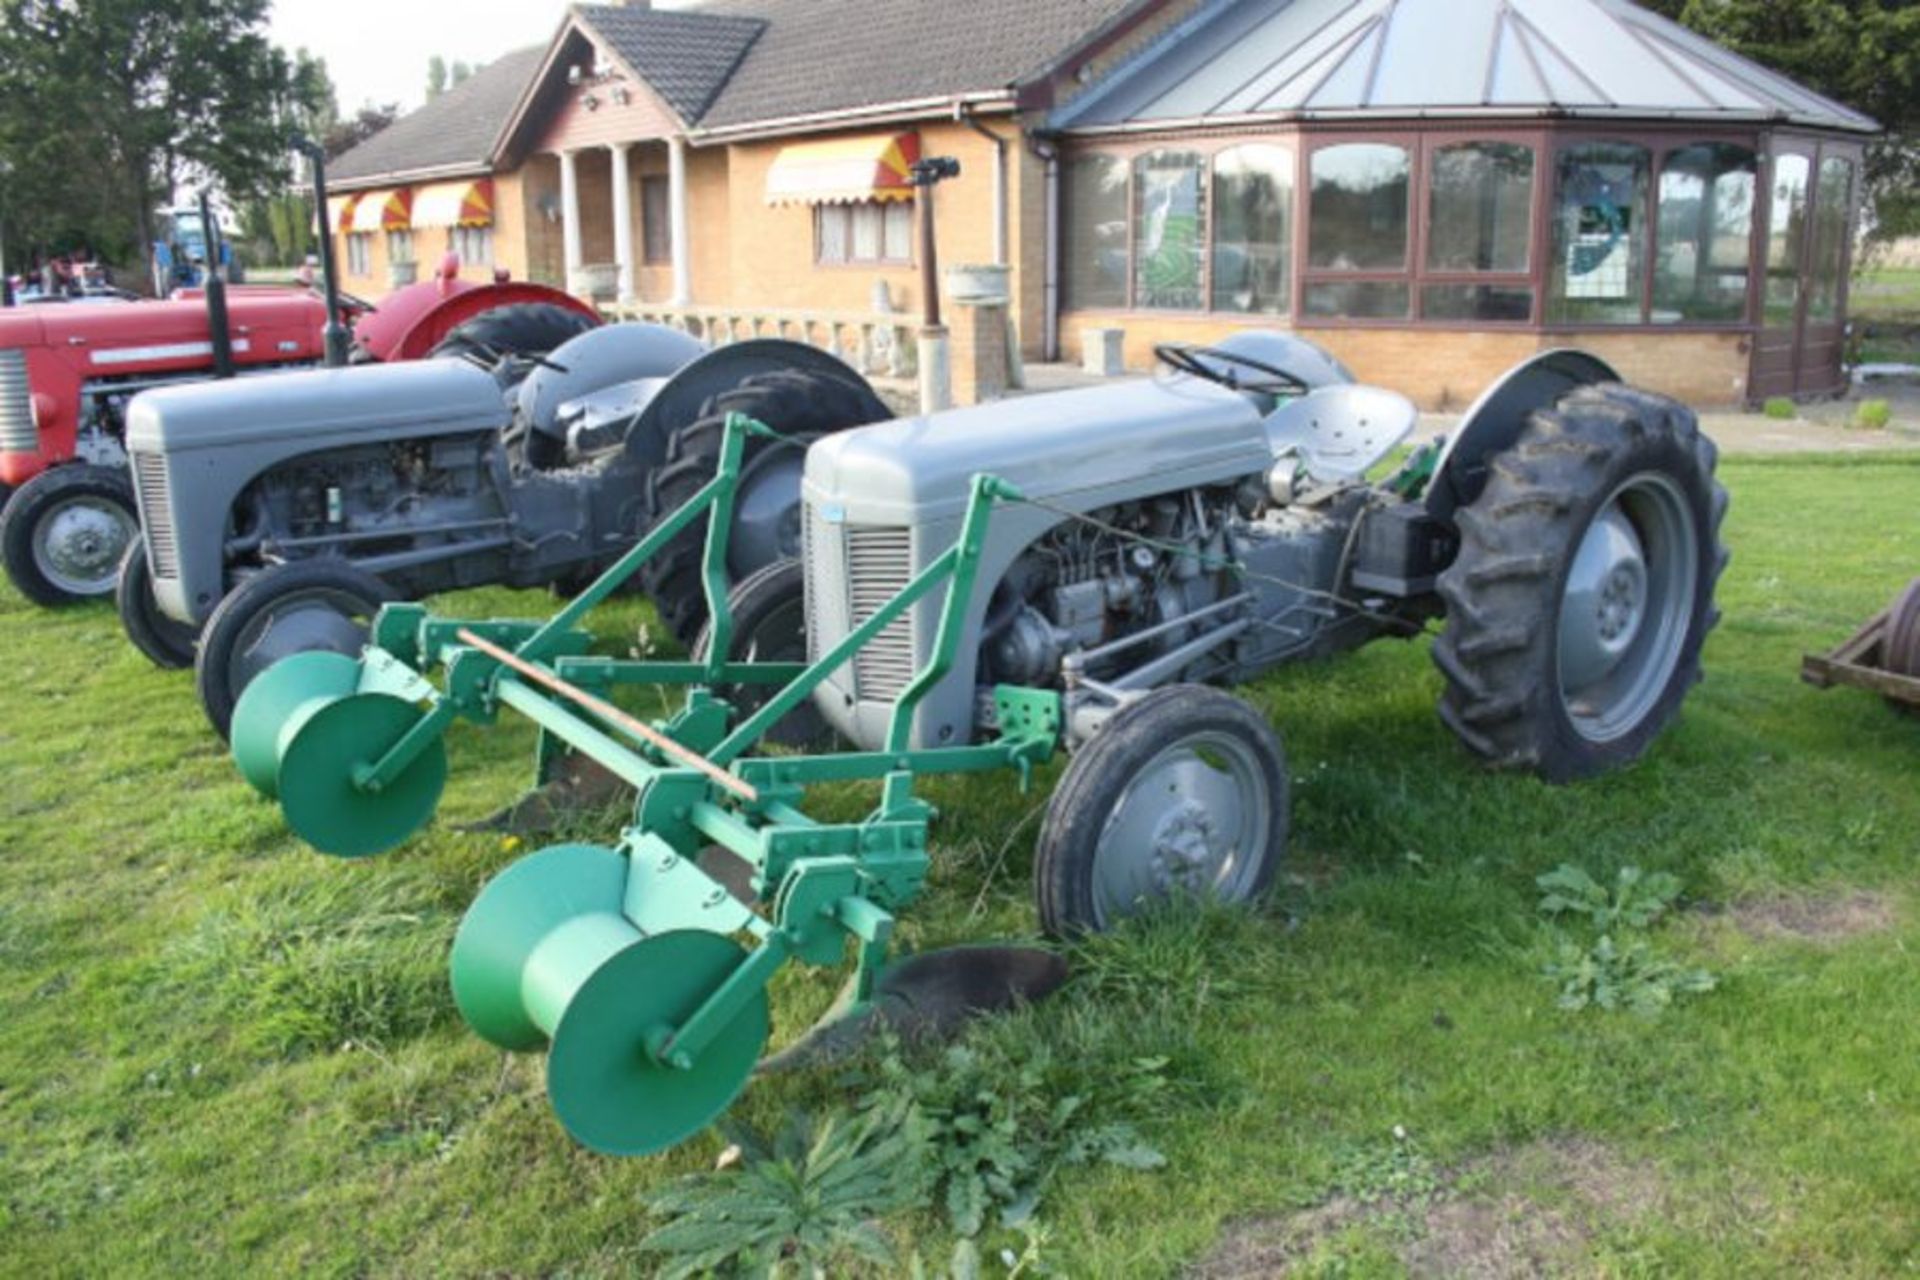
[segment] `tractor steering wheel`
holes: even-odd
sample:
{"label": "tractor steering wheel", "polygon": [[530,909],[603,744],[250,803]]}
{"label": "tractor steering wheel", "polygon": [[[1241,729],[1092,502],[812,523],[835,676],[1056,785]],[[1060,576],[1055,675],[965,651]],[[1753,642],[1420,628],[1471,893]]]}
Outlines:
{"label": "tractor steering wheel", "polygon": [[[1188,344],[1160,344],[1155,347],[1156,358],[1173,369],[1233,390],[1280,397],[1295,397],[1307,394],[1311,389],[1303,380],[1277,367],[1234,351]],[[1242,377],[1235,369],[1249,370],[1255,377]]]}

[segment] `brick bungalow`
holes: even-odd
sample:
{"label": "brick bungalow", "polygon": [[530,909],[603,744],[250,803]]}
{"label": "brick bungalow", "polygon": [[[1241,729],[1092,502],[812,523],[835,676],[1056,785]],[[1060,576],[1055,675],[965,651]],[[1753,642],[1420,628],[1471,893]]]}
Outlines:
{"label": "brick bungalow", "polygon": [[1641,381],[1707,405],[1838,390],[1862,149],[1875,123],[1622,0],[714,0],[674,11],[636,3],[573,6],[547,46],[511,53],[338,161],[330,216],[350,288],[371,293],[454,247],[472,274],[499,268],[657,314],[693,307],[851,312],[920,309],[907,167],[916,156],[954,155],[963,175],[939,189],[940,261],[1009,267],[1013,318],[1028,358],[1078,358],[1087,330],[1122,330],[1127,364],[1147,367],[1154,342],[1213,339],[1244,325],[1288,326],[1328,346],[1366,377],[1436,405],[1458,404],[1528,351],[1585,345]]}

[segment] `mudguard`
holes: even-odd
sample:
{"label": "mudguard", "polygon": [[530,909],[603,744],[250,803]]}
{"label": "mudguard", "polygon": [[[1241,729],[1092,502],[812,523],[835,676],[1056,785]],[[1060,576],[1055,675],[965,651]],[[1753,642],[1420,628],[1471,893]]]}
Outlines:
{"label": "mudguard", "polygon": [[1430,516],[1450,524],[1457,509],[1475,501],[1484,486],[1493,457],[1513,446],[1534,411],[1554,406],[1563,396],[1581,386],[1621,381],[1620,375],[1601,359],[1577,349],[1558,349],[1537,356],[1513,368],[1484,393],[1463,418],[1443,452],[1425,501]]}
{"label": "mudguard", "polygon": [[558,419],[562,405],[620,384],[649,379],[669,378],[701,358],[706,348],[693,337],[672,328],[648,323],[623,323],[594,329],[569,340],[551,353],[515,390],[515,422],[565,444],[565,432]]}
{"label": "mudguard", "polygon": [[749,378],[782,371],[835,377],[858,389],[868,399],[874,418],[882,419],[894,416],[862,374],[836,357],[811,345],[782,339],[755,339],[719,347],[680,369],[643,410],[626,434],[628,460],[648,468],[663,461],[667,438],[676,428],[696,420],[713,397],[739,386]]}

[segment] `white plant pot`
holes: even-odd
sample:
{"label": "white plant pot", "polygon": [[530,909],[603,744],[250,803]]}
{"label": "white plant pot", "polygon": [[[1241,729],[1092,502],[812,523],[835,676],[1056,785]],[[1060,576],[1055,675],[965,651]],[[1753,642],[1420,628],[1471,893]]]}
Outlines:
{"label": "white plant pot", "polygon": [[945,286],[948,297],[953,302],[966,305],[1005,305],[1010,299],[1010,284],[1011,268],[1003,265],[959,265],[946,270]]}

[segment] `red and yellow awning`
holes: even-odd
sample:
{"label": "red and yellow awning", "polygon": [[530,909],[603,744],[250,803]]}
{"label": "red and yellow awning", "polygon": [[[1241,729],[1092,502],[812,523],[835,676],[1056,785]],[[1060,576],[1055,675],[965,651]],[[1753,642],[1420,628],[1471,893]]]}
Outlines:
{"label": "red and yellow awning", "polygon": [[911,167],[920,157],[920,136],[910,133],[873,135],[791,145],[780,150],[767,176],[767,200],[769,204],[807,203],[811,204],[912,199]]}
{"label": "red and yellow awning", "polygon": [[345,232],[351,231],[356,208],[360,200],[360,193],[330,197],[328,203],[327,228],[332,231]]}
{"label": "red and yellow awning", "polygon": [[413,195],[411,225],[416,228],[485,227],[493,223],[493,184],[491,179],[479,179],[429,185],[419,188]]}
{"label": "red and yellow awning", "polygon": [[359,194],[351,210],[351,220],[344,229],[354,232],[370,232],[382,230],[404,230],[411,226],[411,192],[405,188],[389,191],[376,191]]}

